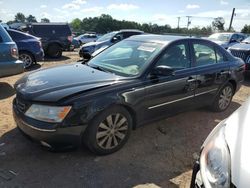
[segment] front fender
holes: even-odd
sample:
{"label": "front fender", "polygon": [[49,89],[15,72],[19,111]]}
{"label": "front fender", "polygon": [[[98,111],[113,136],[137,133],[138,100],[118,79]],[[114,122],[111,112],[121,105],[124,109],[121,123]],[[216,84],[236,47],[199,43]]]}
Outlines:
{"label": "front fender", "polygon": [[[88,98],[83,96],[83,97],[78,98],[74,103],[72,111],[67,118],[71,121],[64,121],[66,122],[65,126],[67,126],[67,124],[76,125],[82,125],[89,124],[90,121],[97,115],[104,110],[114,105],[121,105],[127,108],[127,109],[131,109],[130,112],[133,111],[133,115],[136,120],[137,118],[137,112],[143,113],[143,110],[139,110],[142,108],[143,101],[142,103],[143,97],[141,96],[145,96],[141,93],[145,91],[143,90],[127,89],[127,90],[116,93],[117,92],[109,92],[105,94],[101,93],[95,96],[92,96]],[[144,117],[141,114],[140,117]]]}

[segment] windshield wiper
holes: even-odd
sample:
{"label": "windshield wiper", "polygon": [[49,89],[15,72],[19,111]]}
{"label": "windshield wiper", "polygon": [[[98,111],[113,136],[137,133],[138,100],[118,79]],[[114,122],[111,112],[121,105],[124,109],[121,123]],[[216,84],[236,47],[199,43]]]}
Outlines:
{"label": "windshield wiper", "polygon": [[90,65],[87,63],[86,65],[91,67],[92,68],[105,72],[107,72],[112,73],[112,72],[100,66],[96,65]]}

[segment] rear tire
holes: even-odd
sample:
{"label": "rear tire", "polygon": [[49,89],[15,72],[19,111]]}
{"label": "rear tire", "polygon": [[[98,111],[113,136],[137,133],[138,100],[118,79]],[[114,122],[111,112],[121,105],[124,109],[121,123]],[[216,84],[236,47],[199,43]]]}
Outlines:
{"label": "rear tire", "polygon": [[234,94],[234,88],[232,84],[230,83],[228,83],[222,88],[221,89],[217,95],[211,107],[213,111],[217,112],[221,112],[226,110],[229,107],[232,100],[232,98]]}
{"label": "rear tire", "polygon": [[50,56],[52,58],[60,58],[62,55],[62,49],[60,45],[56,44],[52,44],[48,46],[47,52],[48,56]]}
{"label": "rear tire", "polygon": [[122,148],[127,141],[129,137],[132,127],[132,120],[131,116],[128,111],[124,108],[120,106],[115,106],[107,109],[102,112],[93,118],[84,135],[83,141],[88,148],[94,153],[98,155],[105,155],[113,153],[117,151]]}
{"label": "rear tire", "polygon": [[27,68],[31,67],[34,62],[35,62],[34,58],[32,54],[28,52],[20,52],[19,57],[20,60],[24,62],[24,67]]}

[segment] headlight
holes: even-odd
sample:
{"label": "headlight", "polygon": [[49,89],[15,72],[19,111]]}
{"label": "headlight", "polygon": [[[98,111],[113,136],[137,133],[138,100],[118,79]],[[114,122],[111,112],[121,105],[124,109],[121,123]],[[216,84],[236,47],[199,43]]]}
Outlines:
{"label": "headlight", "polygon": [[42,121],[56,123],[62,122],[70,110],[72,108],[69,106],[64,106],[60,107],[56,106],[50,106],[33,104],[26,112],[25,115],[34,119],[36,119]]}
{"label": "headlight", "polygon": [[205,187],[208,188],[214,188],[212,187],[221,188],[226,188],[230,187],[230,155],[227,143],[226,144],[224,132],[225,128],[225,127],[223,124],[219,125],[219,129],[217,128],[213,131],[205,142],[204,147],[201,154],[200,161],[201,176]]}

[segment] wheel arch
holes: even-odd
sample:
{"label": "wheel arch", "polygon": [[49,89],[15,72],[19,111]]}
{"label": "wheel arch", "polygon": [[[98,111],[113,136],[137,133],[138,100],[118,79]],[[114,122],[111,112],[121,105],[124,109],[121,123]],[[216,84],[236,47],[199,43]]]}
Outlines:
{"label": "wheel arch", "polygon": [[231,79],[228,81],[231,85],[232,84],[234,90],[234,94],[235,94],[237,86],[237,82],[235,80]]}
{"label": "wheel arch", "polygon": [[19,55],[22,53],[29,53],[27,54],[31,55],[33,62],[36,62],[34,54],[30,51],[28,50],[24,50],[22,49],[18,51]]}
{"label": "wheel arch", "polygon": [[128,104],[124,103],[110,102],[111,103],[106,103],[105,105],[103,104],[101,109],[96,106],[100,106],[96,104],[90,107],[93,111],[92,112],[94,111],[94,113],[93,113],[89,116],[88,117],[88,121],[92,121],[96,116],[104,111],[109,108],[116,106],[121,107],[128,111],[128,112],[131,116],[132,120],[132,128],[133,130],[136,129],[137,121],[137,116],[135,110]]}
{"label": "wheel arch", "polygon": [[63,48],[62,44],[58,43],[60,42],[54,41],[49,43],[48,42],[47,48],[48,50],[49,46],[53,45],[57,45],[61,47],[62,48]]}
{"label": "wheel arch", "polygon": [[135,130],[137,126],[136,127],[137,123],[137,118],[135,110],[130,106],[126,104],[117,104],[117,106],[120,106],[124,108],[128,111],[131,116],[133,124],[132,125],[132,129]]}

